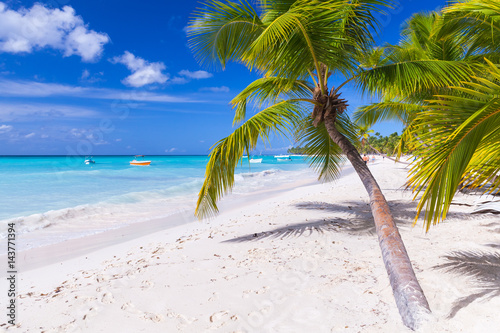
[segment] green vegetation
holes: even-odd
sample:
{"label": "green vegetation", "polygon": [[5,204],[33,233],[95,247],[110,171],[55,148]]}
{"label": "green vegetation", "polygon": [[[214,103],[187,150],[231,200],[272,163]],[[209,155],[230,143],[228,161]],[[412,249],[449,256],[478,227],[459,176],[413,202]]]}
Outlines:
{"label": "green vegetation", "polygon": [[[411,170],[409,183],[419,200],[416,222],[421,212],[425,213],[426,228],[445,219],[452,200],[457,190],[465,186],[479,188],[486,192],[497,192],[500,188],[500,177],[496,177],[500,172],[500,111],[499,89],[500,39],[500,2],[492,0],[457,1],[439,12],[414,14],[407,22],[402,32],[402,41],[397,45],[390,45],[373,52],[367,62],[379,65],[400,61],[442,61],[468,66],[471,72],[465,80],[455,80],[447,85],[424,86],[410,93],[387,86],[380,86],[381,101],[358,109],[354,117],[360,126],[371,126],[377,122],[389,119],[401,121],[406,128],[397,147],[408,147],[417,158]],[[450,70],[450,77],[456,74]]]}
{"label": "green vegetation", "polygon": [[307,150],[307,148],[296,147],[292,147],[287,150],[287,153],[292,154],[306,154]]}
{"label": "green vegetation", "polygon": [[[398,147],[401,140],[401,135],[395,132],[388,136],[382,136],[377,132],[372,136],[368,135],[364,142],[359,141],[356,145],[358,151],[362,154],[383,154],[389,156],[395,155],[396,148]],[[306,154],[308,148],[302,147],[292,147],[287,150],[287,153],[292,154]],[[406,150],[403,150],[403,153],[410,153]]]}
{"label": "green vegetation", "polygon": [[[381,153],[389,156],[393,156],[401,140],[401,136],[396,132],[395,132],[388,136],[382,136],[377,131],[374,136],[369,136],[364,145],[360,142],[359,152],[365,154],[377,154]],[[403,152],[406,153],[406,151]]]}

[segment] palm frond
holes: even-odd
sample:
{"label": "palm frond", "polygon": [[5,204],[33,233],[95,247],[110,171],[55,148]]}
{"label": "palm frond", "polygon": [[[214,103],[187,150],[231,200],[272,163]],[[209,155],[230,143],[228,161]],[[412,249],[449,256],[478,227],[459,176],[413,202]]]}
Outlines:
{"label": "palm frond", "polygon": [[378,122],[389,120],[397,120],[406,126],[409,124],[410,120],[414,118],[416,113],[425,109],[425,106],[418,104],[407,103],[400,101],[381,101],[383,102],[374,103],[364,106],[359,107],[353,114],[353,120],[358,124],[366,126],[372,126]]}
{"label": "palm frond", "polygon": [[264,77],[254,81],[237,95],[233,99],[231,102],[235,111],[235,115],[233,124],[237,124],[244,120],[246,115],[246,107],[251,102],[256,102],[259,108],[264,103],[268,103],[275,104],[279,99],[300,98],[307,98],[311,96],[313,91],[313,87],[308,81],[302,80],[290,80],[286,78],[270,77]]}
{"label": "palm frond", "polygon": [[209,0],[201,4],[203,7],[194,12],[188,26],[188,31],[189,45],[198,61],[202,64],[207,65],[216,65],[218,61],[224,68],[228,60],[240,60],[247,51],[250,46],[263,30],[263,26],[261,21],[255,10],[245,1],[233,2],[234,1],[223,2],[215,0]]}
{"label": "palm frond", "polygon": [[305,149],[305,153],[310,166],[318,175],[319,181],[328,182],[336,179],[340,176],[341,166],[343,165],[344,159],[341,154],[342,152],[339,146],[332,141],[323,123],[316,127],[312,123],[311,117],[307,117],[302,120],[302,124],[297,128],[296,139]]}
{"label": "palm frond", "polygon": [[267,108],[263,110],[249,119],[238,128],[229,136],[217,142],[212,148],[206,168],[205,179],[202,187],[199,193],[195,215],[201,218],[209,217],[217,213],[218,210],[216,202],[220,198],[234,186],[234,171],[241,158],[244,153],[248,154],[251,150],[255,148],[259,138],[265,142],[269,142],[269,135],[273,132],[288,135],[288,128],[295,126],[302,114],[300,104],[296,102],[283,101]]}
{"label": "palm frond", "polygon": [[[427,228],[445,218],[452,200],[457,189],[466,184],[471,184],[478,187],[484,186],[486,181],[495,176],[500,170],[499,160],[495,155],[494,149],[499,147],[500,137],[500,87],[498,83],[500,79],[500,70],[490,63],[490,73],[492,78],[488,84],[484,84],[484,78],[468,84],[474,88],[458,87],[453,89],[454,95],[440,95],[437,100],[430,101],[429,109],[421,113],[417,118],[424,129],[421,139],[429,145],[415,152],[420,159],[412,168],[409,184],[417,194],[423,191],[417,210],[417,217],[425,206],[426,209],[424,220]],[[500,181],[497,181],[490,190],[498,188]]]}
{"label": "palm frond", "polygon": [[378,67],[361,71],[356,78],[356,83],[363,93],[368,92],[372,94],[387,94],[388,92],[399,96],[405,96],[432,89],[445,87],[458,84],[462,81],[469,79],[474,73],[485,67],[478,64],[471,64],[467,62],[461,61],[421,60],[411,60],[397,63],[393,63]]}
{"label": "palm frond", "polygon": [[[346,158],[342,156],[342,151],[340,147],[332,141],[323,123],[315,127],[309,116],[301,120],[300,124],[296,128],[295,138],[301,145],[305,147],[305,152],[310,166],[318,175],[319,180],[325,182],[333,181],[339,177],[341,168]],[[338,130],[352,142],[356,142],[357,138],[355,125],[344,115],[339,115],[336,124]]]}

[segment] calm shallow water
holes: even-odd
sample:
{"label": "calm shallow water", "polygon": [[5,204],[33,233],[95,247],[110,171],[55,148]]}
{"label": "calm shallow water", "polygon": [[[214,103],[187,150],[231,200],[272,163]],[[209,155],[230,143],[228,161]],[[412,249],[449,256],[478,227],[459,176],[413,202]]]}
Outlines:
{"label": "calm shallow water", "polygon": [[[85,165],[83,157],[0,157],[0,225],[15,220],[19,234],[28,233],[41,229],[70,231],[75,234],[83,234],[94,233],[126,224],[171,215],[184,209],[192,211],[202,184],[208,156],[148,156],[144,159],[153,161],[150,166],[130,166],[129,162],[132,158],[128,156],[94,156],[95,164]],[[264,160],[259,164],[249,164],[246,158],[236,171],[234,194],[245,194],[261,189],[266,189],[292,182],[305,177],[315,177],[302,157],[292,157],[292,161],[279,161],[272,156],[260,156]],[[0,234],[4,237],[5,233],[3,229]]]}

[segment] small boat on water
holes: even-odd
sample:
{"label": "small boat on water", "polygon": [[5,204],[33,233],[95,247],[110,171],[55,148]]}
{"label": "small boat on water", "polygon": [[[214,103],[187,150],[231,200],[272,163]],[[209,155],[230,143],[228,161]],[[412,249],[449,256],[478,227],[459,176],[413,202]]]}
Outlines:
{"label": "small boat on water", "polygon": [[91,164],[95,164],[95,161],[91,158],[93,157],[88,157],[90,158],[86,158],[84,162],[84,163],[88,165]]}
{"label": "small boat on water", "polygon": [[281,161],[281,162],[285,161],[289,161],[293,160],[289,157],[281,157],[276,159],[278,160],[276,161]]}
{"label": "small boat on water", "polygon": [[258,159],[251,158],[249,162],[252,163],[262,163],[262,158]]}
{"label": "small boat on water", "polygon": [[130,165],[134,165],[141,166],[150,165],[151,163],[151,161],[141,160],[140,158],[145,156],[143,155],[135,155],[134,158],[134,160],[130,161]]}

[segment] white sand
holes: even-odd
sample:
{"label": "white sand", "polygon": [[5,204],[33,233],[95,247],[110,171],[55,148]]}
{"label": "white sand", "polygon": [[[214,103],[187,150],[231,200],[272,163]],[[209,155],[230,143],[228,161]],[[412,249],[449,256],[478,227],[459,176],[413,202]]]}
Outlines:
{"label": "white sand", "polygon": [[[18,327],[6,330],[24,332],[407,332],[399,316],[381,257],[366,194],[357,175],[351,172],[333,184],[318,184],[280,193],[270,199],[229,211],[210,221],[193,223],[136,237],[124,236],[125,231],[92,237],[18,254],[19,271]],[[388,160],[377,160],[371,168],[389,202],[418,277],[433,312],[433,317],[421,332],[497,332],[500,325],[500,259],[485,261],[484,253],[500,253],[500,224],[498,215],[469,215],[473,207],[453,205],[448,220],[425,234],[420,225],[411,228],[416,206],[409,192],[402,191],[407,169]],[[472,277],[434,267],[449,262],[444,257],[452,251],[473,251],[468,267],[483,275]],[[100,247],[92,248],[94,237],[101,237]],[[145,225],[137,225],[128,231],[129,235]]]}

